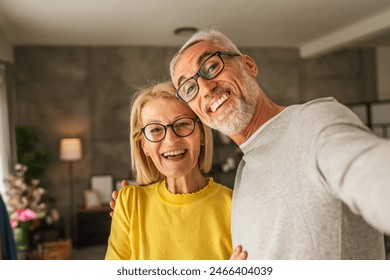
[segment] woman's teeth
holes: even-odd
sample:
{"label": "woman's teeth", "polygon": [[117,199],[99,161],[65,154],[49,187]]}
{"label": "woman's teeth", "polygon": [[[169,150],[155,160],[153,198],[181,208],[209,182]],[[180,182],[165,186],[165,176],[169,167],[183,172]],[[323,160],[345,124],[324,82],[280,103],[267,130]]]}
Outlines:
{"label": "woman's teeth", "polygon": [[179,156],[185,153],[185,150],[183,149],[179,150],[171,151],[163,153],[163,156],[166,158],[174,157]]}
{"label": "woman's teeth", "polygon": [[230,97],[226,94],[224,94],[210,106],[210,111],[213,112],[214,112]]}

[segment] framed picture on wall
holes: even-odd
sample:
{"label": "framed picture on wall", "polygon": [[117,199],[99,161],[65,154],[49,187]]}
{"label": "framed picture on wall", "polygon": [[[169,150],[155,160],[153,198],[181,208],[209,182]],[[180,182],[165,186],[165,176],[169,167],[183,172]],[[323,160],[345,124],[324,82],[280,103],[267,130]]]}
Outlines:
{"label": "framed picture on wall", "polygon": [[94,208],[101,207],[100,195],[99,194],[96,190],[89,189],[85,189],[87,190],[84,190],[85,207],[86,209],[90,209]]}
{"label": "framed picture on wall", "polygon": [[109,174],[100,174],[98,175],[92,175],[90,178],[90,185],[91,189],[97,191],[99,195],[100,201],[103,204],[107,204],[111,200],[111,196],[112,192],[114,189],[114,179],[113,175]]}

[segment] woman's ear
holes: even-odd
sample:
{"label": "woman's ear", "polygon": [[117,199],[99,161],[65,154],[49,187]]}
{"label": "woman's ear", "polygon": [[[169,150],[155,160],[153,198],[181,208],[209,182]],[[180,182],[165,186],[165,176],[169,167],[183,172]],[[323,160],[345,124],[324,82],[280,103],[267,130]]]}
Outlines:
{"label": "woman's ear", "polygon": [[245,67],[247,68],[249,72],[253,77],[257,77],[258,73],[258,68],[256,63],[251,57],[247,55],[243,55],[245,60],[244,63],[245,63]]}
{"label": "woman's ear", "polygon": [[200,129],[201,133],[200,145],[203,146],[205,145],[205,133],[203,123],[199,123],[201,130]]}
{"label": "woman's ear", "polygon": [[140,145],[144,153],[148,158],[149,154],[145,145],[145,143],[144,139],[142,139]]}
{"label": "woman's ear", "polygon": [[206,136],[205,138],[205,133],[203,129],[202,128],[202,132],[200,144],[201,146],[205,146],[205,143],[206,139],[205,141]]}

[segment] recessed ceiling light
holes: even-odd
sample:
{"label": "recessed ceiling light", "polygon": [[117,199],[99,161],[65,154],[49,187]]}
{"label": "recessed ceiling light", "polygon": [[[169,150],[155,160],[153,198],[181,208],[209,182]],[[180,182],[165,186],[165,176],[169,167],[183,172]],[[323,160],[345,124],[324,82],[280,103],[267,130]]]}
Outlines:
{"label": "recessed ceiling light", "polygon": [[174,30],[174,34],[178,36],[190,36],[199,30],[195,27],[179,27]]}

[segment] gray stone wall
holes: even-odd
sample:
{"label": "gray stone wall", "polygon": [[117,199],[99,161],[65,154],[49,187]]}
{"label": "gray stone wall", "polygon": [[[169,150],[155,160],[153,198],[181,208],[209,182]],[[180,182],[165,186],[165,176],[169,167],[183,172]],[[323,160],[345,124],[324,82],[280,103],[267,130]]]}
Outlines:
{"label": "gray stone wall", "polygon": [[301,85],[302,95],[302,101],[307,101],[318,97],[333,96],[340,102],[346,104],[358,102],[377,100],[376,85],[375,62],[375,53],[374,49],[352,49],[339,51],[325,56],[314,59],[303,60],[301,66],[301,73],[302,81]]}
{"label": "gray stone wall", "polygon": [[[75,205],[83,206],[83,190],[88,187],[90,174],[113,174],[116,179],[128,178],[130,174],[129,141],[129,119],[131,98],[136,89],[156,79],[160,80],[169,79],[169,62],[177,48],[137,47],[65,47],[19,46],[15,48],[15,81],[17,124],[32,126],[41,132],[43,144],[51,150],[52,154],[50,163],[42,180],[47,190],[56,200],[61,213],[66,216],[68,212],[68,174],[67,163],[59,161],[58,151],[60,139],[64,137],[80,137],[83,142],[83,159],[74,164]],[[376,99],[374,56],[372,50],[344,50],[321,57],[302,60],[297,49],[279,48],[242,48],[243,52],[248,54],[259,64],[259,82],[272,99],[282,105],[304,102],[321,96],[335,96],[340,102],[349,103]],[[233,186],[232,179],[229,179],[228,185]]]}

